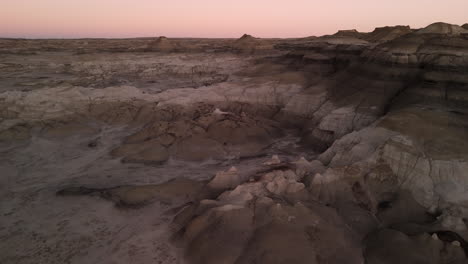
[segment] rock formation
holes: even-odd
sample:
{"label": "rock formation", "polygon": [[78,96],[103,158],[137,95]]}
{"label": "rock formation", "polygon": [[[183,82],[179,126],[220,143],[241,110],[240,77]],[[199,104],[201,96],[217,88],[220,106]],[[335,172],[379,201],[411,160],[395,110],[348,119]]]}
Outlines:
{"label": "rock formation", "polygon": [[233,49],[242,53],[253,54],[251,53],[267,52],[273,50],[273,45],[269,43],[264,40],[257,38],[247,34],[244,34],[243,36],[236,40],[230,45]]}
{"label": "rock formation", "polygon": [[166,52],[175,51],[177,50],[177,46],[170,40],[167,38],[163,36],[159,37],[155,40],[155,41],[148,44],[147,49],[149,51],[159,51]]}
{"label": "rock formation", "polygon": [[355,29],[350,29],[352,30],[340,30],[332,36],[344,37],[347,37],[362,38],[364,34],[359,32]]}
{"label": "rock formation", "polygon": [[283,263],[465,263],[468,250],[467,207],[468,137],[468,42],[466,26],[436,23],[415,31],[405,26],[376,28],[373,32],[341,31],[334,35],[313,38],[276,40],[255,38],[246,34],[238,40],[148,39],[110,40],[1,40],[0,141],[2,177],[1,192],[5,223],[0,233],[4,242],[0,262],[99,262],[108,257],[120,262],[149,262],[155,259],[172,263]]}
{"label": "rock formation", "polygon": [[260,155],[264,149],[271,144],[273,139],[279,136],[280,132],[271,121],[263,120],[250,116],[245,113],[223,115],[215,114],[212,106],[200,104],[196,110],[184,117],[169,117],[155,120],[145,125],[143,129],[127,138],[122,146],[112,151],[112,155],[119,157],[123,155],[124,161],[158,163],[166,161],[170,157],[190,161],[201,161],[209,159],[223,159],[229,156],[235,156],[241,158],[256,156]]}
{"label": "rock formation", "polygon": [[375,28],[375,30],[374,31],[367,34],[364,39],[368,40],[367,41],[380,43],[390,41],[397,38],[407,34],[412,33],[412,31],[409,26],[394,26],[390,27],[383,27]]}
{"label": "rock formation", "polygon": [[459,35],[464,33],[468,33],[468,31],[462,27],[456,25],[439,22],[437,22],[417,31],[416,33],[419,34],[438,34],[455,35]]}

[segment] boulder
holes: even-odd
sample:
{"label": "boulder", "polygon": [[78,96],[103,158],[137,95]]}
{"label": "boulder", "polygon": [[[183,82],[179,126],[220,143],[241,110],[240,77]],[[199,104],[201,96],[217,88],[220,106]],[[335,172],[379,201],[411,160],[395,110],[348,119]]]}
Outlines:
{"label": "boulder", "polygon": [[236,187],[241,184],[242,180],[239,175],[237,170],[235,167],[231,167],[228,171],[225,172],[223,171],[216,173],[215,177],[209,182],[207,186],[213,189],[218,190],[223,190],[232,189]]}

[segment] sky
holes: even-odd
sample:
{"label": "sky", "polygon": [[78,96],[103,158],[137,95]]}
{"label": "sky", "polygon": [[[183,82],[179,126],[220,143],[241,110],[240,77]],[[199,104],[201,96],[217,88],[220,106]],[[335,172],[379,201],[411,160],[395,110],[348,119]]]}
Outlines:
{"label": "sky", "polygon": [[468,0],[294,0],[0,0],[0,37],[47,38],[68,38],[101,37],[108,38],[165,36],[170,37],[239,37],[245,33],[260,37],[301,37],[334,33],[339,29],[356,29],[364,32],[371,31],[376,27],[390,25],[409,25],[414,28],[420,28],[434,22],[445,22],[455,24],[468,23]]}

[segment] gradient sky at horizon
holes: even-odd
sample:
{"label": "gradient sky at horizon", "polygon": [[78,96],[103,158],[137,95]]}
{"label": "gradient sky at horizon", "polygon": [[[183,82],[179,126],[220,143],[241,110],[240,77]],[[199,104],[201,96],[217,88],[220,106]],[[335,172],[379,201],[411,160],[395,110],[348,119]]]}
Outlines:
{"label": "gradient sky at horizon", "polygon": [[434,22],[444,22],[461,25],[468,22],[468,0],[321,0],[175,0],[0,0],[0,37],[50,38],[113,37],[144,37],[157,36],[180,37],[238,37],[245,33],[260,37],[300,37],[335,33],[339,29],[357,29],[364,32],[371,31],[376,27],[390,25],[409,25],[414,28],[423,27]]}

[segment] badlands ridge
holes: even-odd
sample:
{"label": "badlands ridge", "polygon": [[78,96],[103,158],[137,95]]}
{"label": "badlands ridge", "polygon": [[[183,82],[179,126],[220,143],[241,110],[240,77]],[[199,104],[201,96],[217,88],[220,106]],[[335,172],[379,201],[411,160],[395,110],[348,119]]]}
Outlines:
{"label": "badlands ridge", "polygon": [[2,223],[0,227],[0,263],[233,263],[425,263],[460,264],[468,261],[468,27],[435,22],[421,29],[399,26],[377,28],[369,34],[345,29],[333,35],[296,39],[260,39],[246,34],[238,39],[173,39],[165,38],[48,40],[0,39],[0,169],[2,173],[0,188]]}

